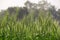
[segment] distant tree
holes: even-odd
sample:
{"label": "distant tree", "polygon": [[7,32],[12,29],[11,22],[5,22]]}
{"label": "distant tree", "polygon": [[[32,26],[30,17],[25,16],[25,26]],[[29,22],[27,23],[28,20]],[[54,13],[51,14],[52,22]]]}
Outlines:
{"label": "distant tree", "polygon": [[32,3],[30,1],[26,1],[25,4],[25,5],[28,9],[32,8]]}
{"label": "distant tree", "polygon": [[21,19],[26,15],[28,15],[28,11],[26,7],[22,7],[24,8],[20,8],[18,14],[17,18],[20,19]]}
{"label": "distant tree", "polygon": [[58,10],[57,12],[55,6],[51,6],[51,8],[49,9],[51,13],[53,16],[53,18],[59,21],[60,21],[60,18]]}
{"label": "distant tree", "polygon": [[39,9],[46,10],[51,7],[50,3],[46,2],[48,1],[43,0],[41,1],[39,1],[38,4]]}
{"label": "distant tree", "polygon": [[60,16],[60,9],[57,10],[59,11],[57,11],[59,16]]}
{"label": "distant tree", "polygon": [[16,11],[18,7],[10,7],[6,10],[11,14],[16,13]]}

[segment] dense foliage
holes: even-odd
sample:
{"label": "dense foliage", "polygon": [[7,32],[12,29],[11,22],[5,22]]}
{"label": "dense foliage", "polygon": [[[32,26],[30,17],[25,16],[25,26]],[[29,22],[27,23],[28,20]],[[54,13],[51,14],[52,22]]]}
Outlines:
{"label": "dense foliage", "polygon": [[[16,21],[16,17],[14,16],[9,17],[7,12],[7,16],[6,14],[3,18],[0,19],[0,40],[60,40],[60,36],[59,33],[60,31],[59,30],[60,26],[59,28],[58,23],[51,18],[50,14],[47,15],[49,16],[44,16],[43,18],[43,15],[44,13],[45,12],[41,12],[40,14],[35,20],[32,12],[32,16],[30,13],[27,17],[25,17],[21,20],[20,21]],[[41,13],[42,13],[43,13],[42,15]]]}
{"label": "dense foliage", "polygon": [[[36,10],[36,5],[34,4],[33,6],[35,7],[30,6],[34,3],[31,3],[27,1],[25,4],[26,6],[27,7],[20,8],[14,7],[16,8],[9,8],[5,11],[1,12],[0,16],[1,14],[0,19],[0,40],[60,40],[60,30],[59,32],[60,29],[59,22],[52,18],[57,17],[59,16],[56,16],[56,11],[54,7],[53,6],[51,7],[47,7],[47,10],[44,8],[46,6],[45,2],[46,3],[44,0],[45,3],[44,4],[45,6],[42,5],[43,7],[39,6],[40,7],[42,8],[40,9],[41,8],[37,9]],[[29,6],[26,5],[28,2],[29,4]],[[40,4],[39,3],[39,5],[40,5]]]}

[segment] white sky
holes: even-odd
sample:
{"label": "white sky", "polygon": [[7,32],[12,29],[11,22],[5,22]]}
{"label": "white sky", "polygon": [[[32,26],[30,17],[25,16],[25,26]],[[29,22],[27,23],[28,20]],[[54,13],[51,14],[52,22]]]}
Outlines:
{"label": "white sky", "polygon": [[[18,6],[19,7],[24,5],[24,2],[27,0],[0,0],[0,10],[7,9],[7,8],[13,6],[11,7]],[[54,5],[58,8],[60,8],[60,0],[46,0],[49,2]],[[29,0],[29,1],[37,3],[39,0]]]}

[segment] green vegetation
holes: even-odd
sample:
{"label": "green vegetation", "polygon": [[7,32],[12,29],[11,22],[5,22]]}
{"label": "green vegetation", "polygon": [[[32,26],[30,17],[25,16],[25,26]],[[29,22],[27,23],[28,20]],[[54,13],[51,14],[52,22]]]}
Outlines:
{"label": "green vegetation", "polygon": [[23,20],[18,21],[16,20],[16,16],[13,16],[13,14],[10,18],[9,13],[5,12],[8,13],[3,17],[0,19],[0,40],[60,40],[60,37],[59,32],[60,34],[59,28],[60,28],[58,24],[58,22],[56,22],[56,21],[52,19],[51,15],[48,13],[46,14],[49,16],[44,16],[45,12],[40,12],[37,18],[34,19],[34,18],[33,14],[35,13],[31,13],[27,16],[22,19]]}
{"label": "green vegetation", "polygon": [[45,1],[44,1],[41,2],[41,0],[38,4],[32,3],[28,1],[25,3],[25,7],[10,7],[6,10],[0,12],[0,40],[60,40],[60,30],[59,32],[60,28],[60,24],[59,26],[60,20],[60,16],[59,13],[60,15],[60,10],[56,11],[55,7],[51,5]]}

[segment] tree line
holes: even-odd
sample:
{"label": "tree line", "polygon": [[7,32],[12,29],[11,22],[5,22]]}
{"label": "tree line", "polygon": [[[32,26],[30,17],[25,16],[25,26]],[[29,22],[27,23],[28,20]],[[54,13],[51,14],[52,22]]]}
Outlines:
{"label": "tree line", "polygon": [[[13,15],[17,13],[18,14],[17,17],[18,19],[22,19],[25,15],[26,16],[32,12],[34,12],[34,16],[37,17],[38,16],[38,12],[39,13],[42,11],[46,12],[50,12],[50,13],[53,17],[53,19],[55,19],[59,21],[60,21],[60,9],[56,10],[55,6],[52,5],[46,1],[42,0],[44,1],[40,1],[37,3],[33,3],[29,1],[26,1],[24,4],[26,5],[23,7],[10,7],[6,10],[0,12],[0,14],[1,16],[6,14],[7,11],[10,15],[14,14]],[[46,13],[44,15],[48,16],[46,14]]]}

